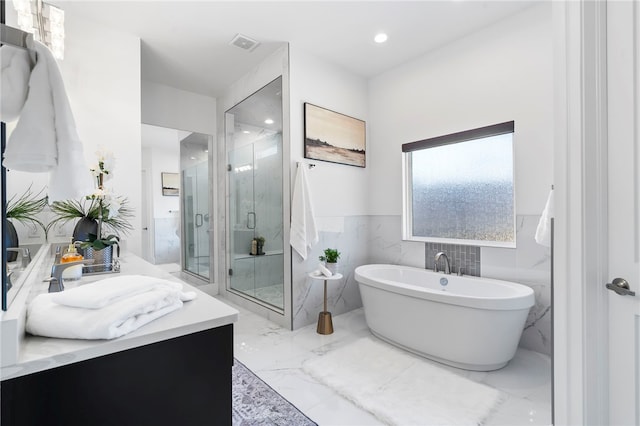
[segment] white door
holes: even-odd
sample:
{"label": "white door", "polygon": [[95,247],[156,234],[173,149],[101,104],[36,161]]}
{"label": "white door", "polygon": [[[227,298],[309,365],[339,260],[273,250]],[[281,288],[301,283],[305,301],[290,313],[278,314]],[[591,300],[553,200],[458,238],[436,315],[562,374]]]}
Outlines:
{"label": "white door", "polygon": [[617,294],[613,291],[608,291],[609,330],[609,425],[640,425],[640,212],[640,4],[636,1],[609,1],[607,7],[608,145],[609,183],[608,187],[609,241],[609,282],[616,278],[621,278],[627,281],[635,296]]}
{"label": "white door", "polygon": [[149,180],[146,170],[141,170],[141,177],[142,198],[141,207],[141,223],[142,229],[141,233],[142,239],[142,258],[149,262],[154,263],[154,252],[152,244],[152,236],[150,228],[150,198],[151,196]]}

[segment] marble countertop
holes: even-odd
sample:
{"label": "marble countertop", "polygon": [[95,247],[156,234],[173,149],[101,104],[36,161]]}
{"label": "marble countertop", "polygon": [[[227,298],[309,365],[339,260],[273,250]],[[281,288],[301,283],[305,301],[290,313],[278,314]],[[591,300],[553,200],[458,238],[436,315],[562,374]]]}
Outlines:
{"label": "marble countertop", "polygon": [[[196,291],[197,299],[185,303],[182,308],[157,319],[135,331],[119,338],[111,340],[82,340],[39,337],[26,334],[20,341],[17,362],[1,367],[1,379],[5,380],[129,349],[233,323],[238,320],[238,311],[205,293],[179,280],[170,274],[132,254],[126,253],[120,258],[121,270],[120,275],[137,274],[157,277],[183,283],[186,291]],[[52,258],[46,255],[39,270],[34,272],[34,277],[30,279],[30,286],[22,291],[29,291],[28,301],[38,293],[47,291],[48,284],[40,282],[49,274]],[[87,276],[77,281],[65,281],[65,289],[113,276],[112,274]],[[3,336],[3,345],[6,343]]]}

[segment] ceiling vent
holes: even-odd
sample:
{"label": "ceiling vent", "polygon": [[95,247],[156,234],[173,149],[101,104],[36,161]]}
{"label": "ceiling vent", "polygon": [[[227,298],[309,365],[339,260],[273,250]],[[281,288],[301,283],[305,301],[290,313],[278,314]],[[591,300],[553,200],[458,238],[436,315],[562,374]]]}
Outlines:
{"label": "ceiling vent", "polygon": [[257,41],[251,38],[241,34],[237,34],[230,42],[231,45],[238,47],[242,49],[250,52],[256,49],[260,43]]}

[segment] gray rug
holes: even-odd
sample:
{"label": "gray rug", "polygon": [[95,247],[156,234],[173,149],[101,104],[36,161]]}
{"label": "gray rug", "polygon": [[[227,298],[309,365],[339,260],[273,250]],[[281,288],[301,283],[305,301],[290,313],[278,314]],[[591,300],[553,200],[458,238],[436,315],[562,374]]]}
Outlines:
{"label": "gray rug", "polygon": [[233,426],[265,426],[269,425],[288,426],[318,426],[312,421],[301,412],[293,405],[274,390],[235,358],[232,370],[233,392]]}

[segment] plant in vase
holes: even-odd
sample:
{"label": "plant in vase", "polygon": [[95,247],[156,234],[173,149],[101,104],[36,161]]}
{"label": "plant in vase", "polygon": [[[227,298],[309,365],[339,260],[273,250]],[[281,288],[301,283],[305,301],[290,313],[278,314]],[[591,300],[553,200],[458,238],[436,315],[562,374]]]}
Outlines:
{"label": "plant in vase", "polygon": [[265,238],[261,236],[259,236],[255,238],[256,243],[257,255],[263,255],[265,254],[264,251]]}
{"label": "plant in vase", "polygon": [[[30,185],[25,192],[19,196],[15,195],[7,201],[6,210],[6,218],[22,223],[24,225],[29,225],[42,228],[44,231],[46,240],[48,229],[38,217],[47,203],[47,196],[41,196],[44,189],[33,195]],[[18,235],[14,225],[10,220],[7,220],[6,247],[19,247],[19,242]],[[17,257],[17,253],[13,252],[7,252],[7,262],[15,261]]]}
{"label": "plant in vase", "polygon": [[[128,206],[128,199],[124,197],[113,196],[105,187],[105,181],[112,176],[113,162],[113,156],[98,152],[98,163],[91,170],[96,180],[96,191],[92,194],[86,196],[84,200],[66,200],[52,203],[51,209],[57,217],[47,226],[62,225],[69,221],[79,218],[74,231],[74,240],[79,242],[85,258],[96,258],[96,264],[110,264],[112,259],[113,246],[115,246],[119,257],[119,248],[120,234],[128,234],[133,228],[129,221],[133,216],[133,209]],[[109,233],[105,236],[105,231]]]}
{"label": "plant in vase", "polygon": [[319,256],[319,260],[325,262],[325,267],[334,274],[337,272],[337,262],[340,257],[340,252],[336,249],[328,248],[324,250],[324,255]]}

